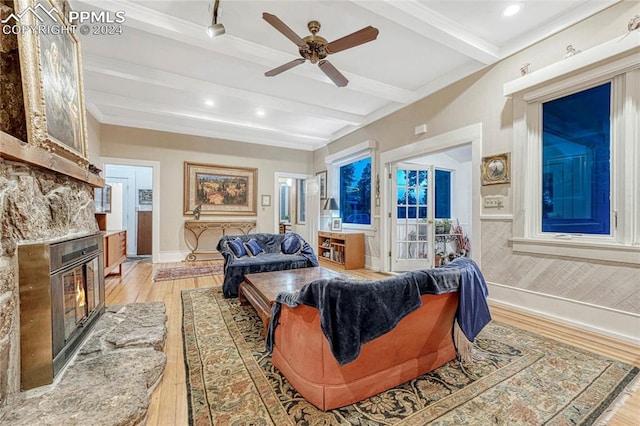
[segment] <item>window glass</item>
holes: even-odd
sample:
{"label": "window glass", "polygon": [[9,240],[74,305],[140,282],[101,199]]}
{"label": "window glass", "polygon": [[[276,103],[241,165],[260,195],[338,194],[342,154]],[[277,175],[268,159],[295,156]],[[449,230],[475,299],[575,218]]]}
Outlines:
{"label": "window glass", "polygon": [[[427,170],[404,170],[400,169],[397,173],[397,194],[398,198],[397,219],[422,218],[426,218],[427,214],[428,195],[427,182]],[[435,218],[451,218],[451,172],[443,170],[435,170]]]}
{"label": "window glass", "polygon": [[610,173],[611,83],[602,85],[551,101],[542,104],[542,192],[541,196],[542,210],[542,231],[554,233],[610,234]]}
{"label": "window glass", "polygon": [[339,170],[340,184],[340,210],[343,223],[360,224],[371,225],[371,158],[368,157],[363,159],[341,166]]}
{"label": "window glass", "polygon": [[435,189],[435,219],[447,218],[451,218],[451,171],[435,170],[435,183],[434,181]]}
{"label": "window glass", "polygon": [[305,223],[306,219],[306,180],[302,179],[301,180],[297,180],[298,186],[297,196],[298,202],[297,215],[298,213],[298,223]]}

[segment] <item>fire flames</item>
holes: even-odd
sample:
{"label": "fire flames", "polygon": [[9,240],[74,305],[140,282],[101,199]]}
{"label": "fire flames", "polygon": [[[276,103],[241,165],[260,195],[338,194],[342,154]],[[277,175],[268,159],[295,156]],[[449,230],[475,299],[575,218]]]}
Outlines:
{"label": "fire flames", "polygon": [[75,286],[76,308],[77,312],[82,312],[80,318],[86,315],[85,310],[86,300],[86,296],[82,277],[77,277],[75,281]]}

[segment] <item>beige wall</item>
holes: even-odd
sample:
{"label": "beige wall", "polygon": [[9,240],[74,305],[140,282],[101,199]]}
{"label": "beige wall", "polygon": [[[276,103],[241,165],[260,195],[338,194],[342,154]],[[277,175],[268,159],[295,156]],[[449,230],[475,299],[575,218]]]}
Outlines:
{"label": "beige wall", "polygon": [[[562,60],[567,45],[572,44],[576,49],[585,50],[625,34],[628,20],[640,11],[640,2],[624,1],[564,31],[435,93],[401,110],[348,135],[315,152],[313,166],[314,171],[324,170],[324,156],[370,139],[378,142],[378,154],[416,141],[413,131],[417,124],[427,123],[429,132],[420,140],[477,123],[482,123],[482,156],[512,151],[513,142],[511,101],[502,95],[504,84],[519,77],[521,64],[530,63],[532,72]],[[521,291],[550,295],[586,306],[590,304],[640,315],[640,289],[637,284],[640,276],[640,269],[633,265],[608,265],[603,263],[517,254],[510,248],[511,223],[508,219],[506,224],[493,221],[482,221],[482,248],[481,259],[489,281]],[[500,194],[505,196],[505,208],[499,211],[489,210],[481,213],[508,215],[513,213],[511,185],[482,186],[481,196]],[[568,277],[565,271],[589,271]],[[377,161],[379,170],[384,166]]]}
{"label": "beige wall", "polygon": [[[109,157],[155,161],[160,162],[160,254],[188,250],[184,238],[183,222],[193,216],[183,216],[183,165],[185,161],[220,165],[258,168],[258,216],[231,216],[226,218],[232,220],[257,219],[257,232],[274,232],[274,172],[284,172],[304,174],[309,173],[313,155],[311,152],[258,145],[233,141],[106,125],[101,126],[101,157]],[[260,207],[260,198],[262,194],[272,195],[272,207]],[[212,218],[224,220],[224,216],[202,216],[201,219]]]}
{"label": "beige wall", "polygon": [[99,165],[100,159],[101,135],[100,137],[101,126],[99,122],[87,111],[86,116],[88,152],[88,158],[90,162],[95,165]]}

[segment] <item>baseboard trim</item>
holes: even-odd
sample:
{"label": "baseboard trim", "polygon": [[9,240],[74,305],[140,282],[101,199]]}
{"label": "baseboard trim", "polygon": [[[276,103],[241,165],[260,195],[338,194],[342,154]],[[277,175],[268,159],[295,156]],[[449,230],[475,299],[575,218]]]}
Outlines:
{"label": "baseboard trim", "polygon": [[607,336],[617,341],[626,342],[632,345],[640,346],[640,337],[637,332],[640,328],[640,315],[630,313],[553,296],[510,287],[502,284],[489,282],[489,297],[490,303],[518,312],[538,318],[546,319],[554,323],[558,323],[589,332],[602,336]]}
{"label": "baseboard trim", "polygon": [[158,258],[159,263],[167,263],[180,262],[184,261],[187,255],[191,251],[165,251],[159,253]]}

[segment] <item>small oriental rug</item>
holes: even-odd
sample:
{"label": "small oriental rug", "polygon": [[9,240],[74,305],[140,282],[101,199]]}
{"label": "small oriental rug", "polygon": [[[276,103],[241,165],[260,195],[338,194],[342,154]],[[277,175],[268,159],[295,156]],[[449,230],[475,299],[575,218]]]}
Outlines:
{"label": "small oriental rug", "polygon": [[461,364],[456,359],[434,371],[353,405],[325,412],[320,411],[301,397],[271,363],[271,358],[264,348],[264,340],[260,335],[262,323],[251,306],[240,306],[237,299],[224,299],[219,287],[183,291],[183,330],[190,424],[199,426],[243,424],[250,425],[444,425],[469,425],[492,424],[515,425],[589,425],[602,422],[612,414],[620,396],[625,395],[640,382],[638,368],[582,350],[501,323],[491,322],[476,339],[473,365]]}
{"label": "small oriental rug", "polygon": [[201,266],[197,267],[193,266],[187,267],[175,267],[158,269],[155,273],[153,277],[154,282],[160,281],[175,280],[190,278],[213,275],[224,274],[224,268],[223,264],[217,264],[212,266]]}

